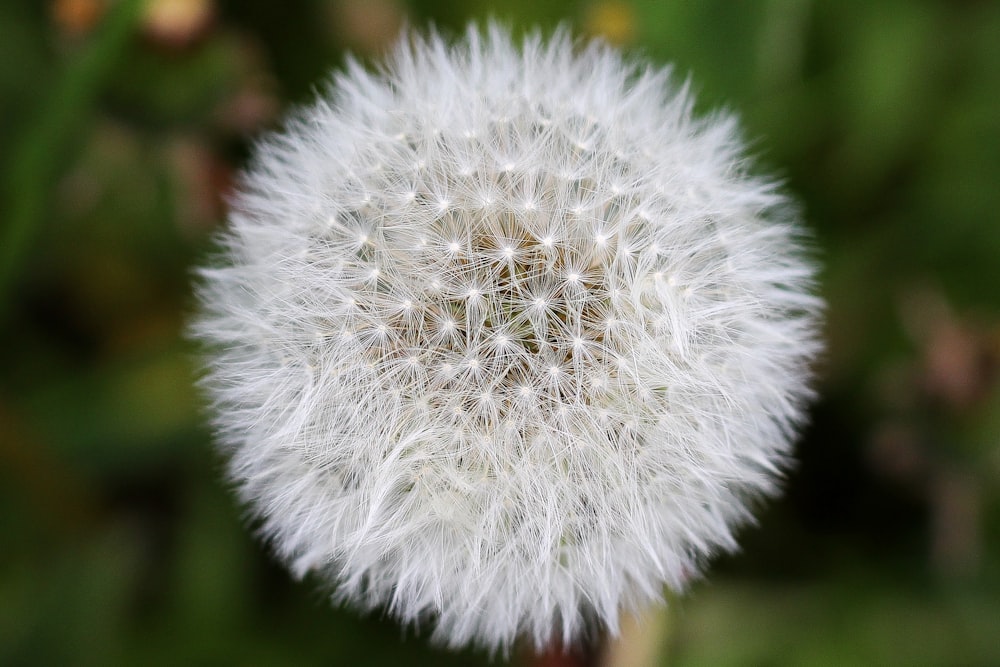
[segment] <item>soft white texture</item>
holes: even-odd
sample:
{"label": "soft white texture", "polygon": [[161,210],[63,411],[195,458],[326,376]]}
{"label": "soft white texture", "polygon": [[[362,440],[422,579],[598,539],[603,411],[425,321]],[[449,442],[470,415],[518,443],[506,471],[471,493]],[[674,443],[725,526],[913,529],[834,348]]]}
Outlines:
{"label": "soft white texture", "polygon": [[774,491],[807,399],[820,302],[811,292],[814,270],[801,251],[797,222],[772,182],[749,176],[733,117],[692,118],[690,93],[673,85],[666,70],[638,68],[604,45],[577,45],[563,32],[518,43],[494,25],[451,46],[436,36],[407,38],[377,74],[351,63],[321,99],[263,142],[235,200],[218,267],[203,270],[195,335],[211,347],[206,380],[235,483],[276,551],[298,576],[314,571],[334,586],[336,597],[367,608],[383,606],[404,621],[433,621],[437,639],[454,646],[472,643],[505,651],[519,634],[543,646],[555,636],[570,642],[593,621],[616,632],[620,612],[659,599],[664,585],[681,590],[714,552],[736,548],[732,530],[750,519],[747,502]]}

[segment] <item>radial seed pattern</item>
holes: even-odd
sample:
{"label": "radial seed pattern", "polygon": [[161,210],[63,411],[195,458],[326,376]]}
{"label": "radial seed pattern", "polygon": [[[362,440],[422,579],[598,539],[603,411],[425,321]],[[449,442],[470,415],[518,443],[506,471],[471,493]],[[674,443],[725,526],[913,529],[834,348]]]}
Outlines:
{"label": "radial seed pattern", "polygon": [[570,641],[593,619],[615,631],[620,611],[658,598],[663,583],[680,590],[714,551],[735,548],[731,530],[749,519],[746,500],[772,492],[806,399],[819,301],[809,293],[814,269],[802,259],[794,220],[770,183],[746,175],[732,118],[692,119],[690,96],[672,87],[665,71],[636,69],[601,45],[577,49],[565,34],[516,44],[495,26],[483,37],[474,29],[455,47],[435,37],[403,43],[383,72],[372,74],[353,64],[327,95],[263,145],[235,203],[219,268],[205,270],[196,336],[214,345],[206,384],[217,405],[219,430],[231,457],[231,474],[280,555],[297,573],[320,572],[335,586],[336,595],[366,607],[384,605],[405,621],[433,617],[441,641],[504,649],[521,633],[544,645],[555,633]]}

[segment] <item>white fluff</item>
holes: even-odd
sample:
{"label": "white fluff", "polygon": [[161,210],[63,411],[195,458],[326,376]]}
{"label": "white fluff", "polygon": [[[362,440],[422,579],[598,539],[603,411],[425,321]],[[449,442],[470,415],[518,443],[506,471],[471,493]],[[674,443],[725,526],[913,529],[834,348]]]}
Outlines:
{"label": "white fluff", "polygon": [[235,199],[218,266],[203,270],[195,335],[209,347],[206,381],[232,478],[278,554],[299,577],[313,571],[333,584],[336,598],[367,608],[383,606],[405,622],[432,621],[437,639],[454,646],[472,643],[504,652],[522,634],[541,646],[556,638],[570,642],[594,622],[616,632],[620,613],[659,599],[664,585],[681,590],[716,551],[735,549],[733,530],[749,520],[748,502],[774,491],[807,399],[821,303],[812,293],[814,267],[803,256],[796,219],[773,183],[750,175],[732,116],[693,117],[691,94],[671,82],[668,71],[634,66],[606,46],[575,44],[565,32],[515,43],[506,31],[493,25],[450,45],[436,36],[407,38],[377,74],[351,63],[323,97],[262,143]]}

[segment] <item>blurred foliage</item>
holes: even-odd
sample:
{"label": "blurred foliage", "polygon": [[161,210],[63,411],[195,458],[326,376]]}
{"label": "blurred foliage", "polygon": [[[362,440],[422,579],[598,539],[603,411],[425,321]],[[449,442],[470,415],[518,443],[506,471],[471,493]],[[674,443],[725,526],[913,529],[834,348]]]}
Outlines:
{"label": "blurred foliage", "polygon": [[307,101],[348,49],[370,58],[384,49],[404,23],[459,29],[469,20],[495,16],[519,26],[568,24],[674,67],[679,79],[691,75],[704,111],[723,105],[741,111],[745,133],[764,168],[781,177],[800,200],[825,268],[829,350],[821,369],[820,394],[784,498],[763,510],[760,527],[743,533],[744,552],[723,558],[692,592],[628,631],[621,643],[647,644],[663,664],[1000,664],[1000,163],[1000,3],[971,0],[782,0],[682,2],[513,0],[498,6],[472,0],[243,0],[17,0],[0,3],[0,447],[0,660],[1,664],[476,664],[486,656],[443,652],[427,645],[422,632],[331,607],[314,585],[294,583],[253,538],[225,483],[193,388],[193,352],[180,335],[191,304],[189,270],[209,253],[211,231],[225,219],[224,199],[257,134],[277,126],[282,108]]}

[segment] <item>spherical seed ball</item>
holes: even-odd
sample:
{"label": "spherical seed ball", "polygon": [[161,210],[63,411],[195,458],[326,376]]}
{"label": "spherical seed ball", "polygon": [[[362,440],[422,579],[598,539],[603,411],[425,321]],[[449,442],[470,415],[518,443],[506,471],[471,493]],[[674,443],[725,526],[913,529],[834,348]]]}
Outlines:
{"label": "spherical seed ball", "polygon": [[449,45],[437,36],[406,38],[378,73],[350,63],[324,96],[261,144],[235,198],[218,265],[203,271],[195,335],[208,344],[206,381],[233,479],[277,553],[297,575],[316,573],[333,585],[336,597],[366,608],[382,606],[404,621],[431,620],[439,641],[505,650],[521,634],[543,646],[555,636],[569,642],[593,622],[616,631],[620,612],[658,599],[664,585],[681,590],[715,552],[736,548],[732,530],[749,520],[748,502],[774,491],[807,399],[820,302],[811,292],[815,268],[803,257],[796,220],[772,182],[749,175],[733,117],[694,118],[690,94],[660,70],[633,65],[604,45],[575,45],[565,32],[518,42],[493,25]]}

